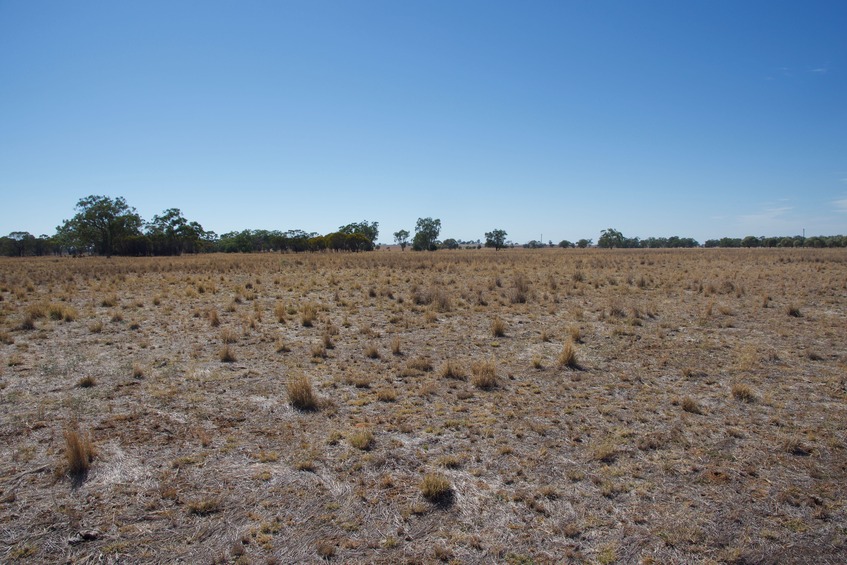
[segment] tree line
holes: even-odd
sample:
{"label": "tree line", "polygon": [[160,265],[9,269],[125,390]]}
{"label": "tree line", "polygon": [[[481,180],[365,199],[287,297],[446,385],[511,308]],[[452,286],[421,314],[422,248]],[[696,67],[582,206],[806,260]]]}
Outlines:
{"label": "tree line", "polygon": [[[58,255],[56,254],[122,256],[180,255],[184,253],[289,251],[294,252],[353,252],[370,251],[377,248],[378,222],[355,222],[339,227],[337,231],[325,234],[300,230],[246,230],[229,232],[221,235],[205,230],[199,222],[187,220],[178,208],[170,208],[146,222],[123,198],[92,195],[79,200],[75,207],[75,215],[58,226],[54,235],[36,237],[28,232],[16,231],[0,238],[0,256]],[[463,242],[450,238],[440,241],[441,219],[428,217],[417,219],[413,235],[403,228],[394,233],[394,241],[404,252],[409,243],[414,251],[431,251],[464,247],[482,248],[483,241]],[[709,239],[703,247],[847,247],[847,236],[830,236],[756,237]],[[651,237],[643,239],[626,237],[618,230],[609,228],[602,231],[595,247],[606,248],[680,248],[701,247],[700,243],[689,237]],[[498,228],[485,233],[484,246],[498,250],[517,245],[507,240],[507,231]],[[575,242],[563,240],[557,246],[564,248],[594,248],[593,239],[581,239]],[[553,241],[545,243],[534,240],[522,245],[527,248],[554,247]]]}

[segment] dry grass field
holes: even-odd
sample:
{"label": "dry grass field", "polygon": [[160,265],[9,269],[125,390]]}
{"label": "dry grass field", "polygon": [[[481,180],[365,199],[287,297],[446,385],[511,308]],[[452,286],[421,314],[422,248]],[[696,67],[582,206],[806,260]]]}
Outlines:
{"label": "dry grass field", "polygon": [[0,562],[378,563],[452,562],[457,563],[845,563],[847,556],[847,254],[844,250],[545,250],[415,253],[213,255],[172,258],[0,259]]}

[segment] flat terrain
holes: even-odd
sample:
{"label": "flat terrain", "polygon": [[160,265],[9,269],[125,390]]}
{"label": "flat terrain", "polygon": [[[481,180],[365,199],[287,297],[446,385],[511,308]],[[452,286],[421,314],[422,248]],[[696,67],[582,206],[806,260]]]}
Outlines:
{"label": "flat terrain", "polygon": [[546,250],[411,253],[211,255],[174,258],[0,259],[0,560],[33,562],[354,563],[454,562],[729,563],[844,563],[847,559],[847,258],[845,250]]}

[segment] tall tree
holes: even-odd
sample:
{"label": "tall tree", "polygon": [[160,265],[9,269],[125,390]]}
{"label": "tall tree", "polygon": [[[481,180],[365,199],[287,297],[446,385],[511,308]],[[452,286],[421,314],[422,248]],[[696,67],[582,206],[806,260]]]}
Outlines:
{"label": "tall tree", "polygon": [[367,219],[361,222],[339,227],[338,232],[349,236],[357,234],[363,236],[368,243],[363,245],[360,238],[352,238],[351,241],[357,241],[356,248],[351,250],[373,250],[379,232],[378,229],[378,222],[374,222],[368,223]]}
{"label": "tall tree", "polygon": [[417,251],[425,250],[429,250],[433,251],[437,249],[437,238],[440,233],[441,225],[440,219],[427,218],[418,218],[415,229],[415,235],[413,239],[413,249]]}
{"label": "tall tree", "polygon": [[79,200],[75,207],[77,214],[57,228],[59,234],[84,248],[93,249],[97,252],[109,257],[116,252],[120,252],[122,244],[129,238],[140,235],[140,230],[143,222],[136,210],[128,205],[123,197],[113,199],[106,196],[92,195]]}
{"label": "tall tree", "polygon": [[184,252],[196,252],[207,236],[206,232],[198,222],[189,222],[178,208],[171,208],[164,211],[161,216],[156,215],[147,226],[147,234],[153,244],[153,253],[161,255],[179,255]]}
{"label": "tall tree", "polygon": [[621,232],[611,228],[601,231],[601,235],[598,241],[598,246],[602,248],[616,248],[624,247],[625,239]]}
{"label": "tall tree", "polygon": [[506,231],[501,229],[495,229],[491,232],[486,232],[485,235],[486,240],[484,245],[487,247],[493,247],[498,250],[504,247],[507,235],[508,235]]}
{"label": "tall tree", "polygon": [[401,246],[401,250],[404,251],[406,246],[408,245],[408,239],[410,235],[409,230],[402,229],[393,233],[395,242]]}

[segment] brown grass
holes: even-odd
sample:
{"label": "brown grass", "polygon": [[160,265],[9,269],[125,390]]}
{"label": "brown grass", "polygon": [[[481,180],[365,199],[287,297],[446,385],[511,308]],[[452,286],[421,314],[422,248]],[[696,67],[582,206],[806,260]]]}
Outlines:
{"label": "brown grass", "polygon": [[65,460],[67,473],[74,479],[79,480],[84,479],[90,468],[95,456],[95,452],[91,442],[90,435],[81,432],[75,425],[64,431],[65,447]]}
{"label": "brown grass", "polygon": [[305,374],[296,374],[290,377],[286,385],[289,403],[294,407],[300,410],[307,411],[312,411],[317,410],[318,406],[317,398],[313,390],[311,381]]}
{"label": "brown grass", "polygon": [[467,380],[467,375],[464,369],[459,364],[452,360],[447,360],[442,367],[439,375],[443,378],[462,380]]}
{"label": "brown grass", "polygon": [[491,389],[497,386],[496,365],[494,361],[490,360],[478,361],[472,365],[471,375],[471,383],[474,387],[485,390]]}
{"label": "brown grass", "polygon": [[[238,563],[317,562],[319,540],[336,563],[454,560],[462,563],[511,562],[842,562],[847,547],[840,530],[847,491],[843,422],[847,421],[847,348],[843,336],[847,266],[843,250],[784,249],[604,250],[559,249],[407,252],[196,255],[162,258],[0,258],[0,388],[5,474],[0,490],[0,521],[7,530],[4,559],[32,562],[89,561]],[[95,434],[98,452],[86,482],[49,479],[44,469],[70,476],[61,426],[73,418],[85,420],[81,442]],[[423,478],[434,471],[450,484],[446,497],[424,498]],[[570,341],[581,370],[559,368],[558,357]],[[308,380],[306,409],[292,406],[297,378]],[[364,450],[353,445],[360,431],[374,437]],[[506,338],[492,338],[495,318],[504,321]],[[221,363],[219,350],[228,345],[238,362]],[[494,388],[479,388],[470,380],[493,375]],[[311,327],[301,325],[304,308],[315,314]],[[88,374],[97,381],[93,389],[76,386]],[[802,307],[802,317],[787,315],[790,303]],[[378,348],[379,360],[365,357],[368,347]],[[18,328],[29,315],[35,330]],[[117,313],[126,323],[108,323]]]}
{"label": "brown grass", "polygon": [[360,429],[351,434],[348,439],[350,443],[354,448],[365,451],[371,449],[374,443],[375,439],[373,432],[369,429]]}
{"label": "brown grass", "polygon": [[742,383],[734,383],[731,390],[734,399],[744,402],[751,403],[756,401],[756,395],[751,387]]}
{"label": "brown grass", "polygon": [[220,349],[219,356],[220,361],[225,363],[229,363],[236,362],[237,358],[234,351],[232,347],[227,343]]}
{"label": "brown grass", "polygon": [[423,497],[431,502],[439,502],[444,500],[452,493],[452,487],[450,481],[443,475],[436,473],[427,473],[422,480],[420,486],[420,490]]}
{"label": "brown grass", "polygon": [[559,368],[579,369],[580,367],[577,358],[576,349],[572,340],[567,340],[564,344],[557,358],[557,364]]}

